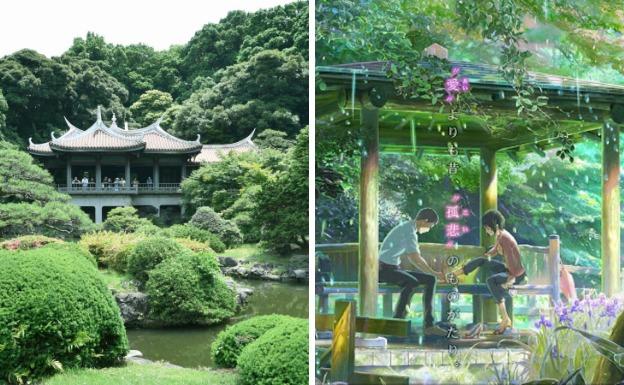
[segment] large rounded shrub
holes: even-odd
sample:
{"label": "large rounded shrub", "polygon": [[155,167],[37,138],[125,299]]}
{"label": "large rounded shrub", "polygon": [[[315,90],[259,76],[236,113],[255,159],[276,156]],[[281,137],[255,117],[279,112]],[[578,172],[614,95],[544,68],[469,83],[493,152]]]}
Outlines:
{"label": "large rounded shrub", "polygon": [[95,266],[80,254],[79,249],[53,244],[41,248],[24,251],[12,251],[0,250],[0,329],[0,378],[7,379],[12,383],[30,382],[54,373],[61,368],[67,369],[75,367],[100,367],[118,363],[127,354],[128,344],[124,327],[119,310],[111,294],[99,276]]}
{"label": "large rounded shrub", "polygon": [[209,231],[214,234],[218,235],[221,240],[228,246],[238,244],[242,242],[242,236],[240,230],[234,222],[222,218],[220,214],[216,212],[210,207],[205,206],[198,208],[189,223],[194,226]]}
{"label": "large rounded shrub", "polygon": [[236,367],[238,358],[241,352],[246,346],[254,341],[268,331],[281,324],[287,321],[295,319],[289,316],[273,314],[273,315],[256,316],[228,327],[217,336],[211,347],[211,353],[213,360],[218,366],[232,368]]}
{"label": "large rounded shrub", "polygon": [[163,237],[151,237],[140,240],[135,246],[130,254],[128,260],[128,271],[139,283],[142,286],[148,281],[148,272],[157,266],[158,264],[166,259],[179,256],[190,253],[190,251],[175,241],[171,239]]}
{"label": "large rounded shrub", "polygon": [[152,222],[145,218],[140,218],[136,208],[129,206],[127,207],[117,207],[113,209],[108,213],[107,218],[102,225],[103,229],[106,230],[116,232],[134,232],[140,228],[144,228],[149,225],[153,228],[158,228]]}
{"label": "large rounded shrub", "polygon": [[236,307],[235,292],[226,285],[214,255],[206,253],[199,254],[190,252],[177,257],[165,259],[152,270],[146,288],[149,299],[150,318],[168,325],[209,325],[222,322],[231,317],[235,314]]}
{"label": "large rounded shrub", "polygon": [[267,332],[243,349],[238,359],[238,368],[242,385],[298,385],[307,384],[308,380],[308,321],[304,319],[294,319],[282,323]]}
{"label": "large rounded shrub", "polygon": [[196,241],[207,243],[210,247],[210,248],[219,253],[225,251],[226,247],[224,243],[219,238],[219,237],[211,232],[189,224],[176,224],[164,230],[164,234],[168,235],[174,238],[189,238]]}

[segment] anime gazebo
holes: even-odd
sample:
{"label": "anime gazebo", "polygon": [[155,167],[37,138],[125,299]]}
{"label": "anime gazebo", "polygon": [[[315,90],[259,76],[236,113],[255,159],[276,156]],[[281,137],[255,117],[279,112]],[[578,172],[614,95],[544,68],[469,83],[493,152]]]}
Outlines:
{"label": "anime gazebo", "polygon": [[[624,123],[624,86],[529,72],[523,82],[532,86],[538,96],[546,96],[548,115],[557,125],[530,125],[518,117],[514,89],[493,66],[463,62],[451,61],[450,66],[459,68],[461,74],[469,79],[470,91],[487,113],[494,113],[505,118],[505,130],[492,130],[480,117],[464,115],[452,120],[429,100],[406,98],[399,93],[395,86],[396,79],[388,78],[388,62],[365,62],[316,67],[320,85],[316,93],[316,125],[330,125],[335,130],[360,129],[358,138],[362,141],[359,200],[359,242],[349,248],[317,245],[317,250],[335,254],[339,267],[353,280],[351,292],[333,282],[327,287],[318,288],[320,313],[317,317],[317,326],[334,329],[331,377],[334,381],[353,378],[353,338],[355,330],[368,333],[404,335],[407,327],[395,320],[377,318],[378,295],[384,295],[383,307],[386,317],[391,316],[392,297],[386,298],[386,289],[378,284],[379,221],[378,216],[378,178],[380,153],[421,154],[425,151],[448,154],[449,128],[458,134],[452,139],[462,155],[480,157],[480,218],[486,210],[497,208],[497,175],[496,154],[503,152],[514,154],[530,151],[541,153],[548,149],[560,147],[562,142],[555,140],[556,131],[565,131],[574,141],[585,137],[602,140],[602,229],[601,233],[602,291],[610,296],[618,292],[620,285],[620,182],[619,124]],[[552,235],[547,246],[531,247],[530,251],[545,256],[546,263],[540,265],[550,289],[551,303],[559,301],[559,241],[557,235]],[[475,296],[473,302],[473,318],[479,322],[496,322],[496,310],[492,301]],[[327,314],[327,294],[332,293],[332,284],[337,292],[359,296],[357,303],[358,317],[352,308],[356,303],[336,302],[335,315]],[[460,250],[467,254],[482,254],[484,246],[494,244],[482,230],[480,251],[469,245]],[[445,48],[435,45],[425,51],[444,60],[448,57]],[[443,245],[431,245],[435,252],[444,251]],[[392,378],[384,378],[385,383],[392,383]]]}
{"label": "anime gazebo", "polygon": [[251,140],[253,133],[237,143],[202,145],[199,135],[195,141],[183,140],[168,133],[160,125],[160,119],[147,127],[132,129],[118,127],[114,114],[110,126],[104,123],[98,106],[96,122],[85,130],[77,128],[66,119],[68,130],[57,138],[53,133],[50,142],[35,144],[31,139],[27,150],[42,162],[44,166],[52,175],[59,190],[70,194],[73,202],[92,216],[96,223],[100,223],[111,208],[122,206],[150,206],[158,215],[162,207],[170,207],[182,211],[180,182],[202,163],[218,161],[223,154],[255,150],[256,146]]}

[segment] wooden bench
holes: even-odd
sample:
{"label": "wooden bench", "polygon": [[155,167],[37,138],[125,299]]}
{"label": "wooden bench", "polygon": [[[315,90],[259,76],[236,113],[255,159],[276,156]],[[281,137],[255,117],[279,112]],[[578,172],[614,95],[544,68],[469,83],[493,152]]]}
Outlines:
{"label": "wooden bench", "polygon": [[365,317],[356,316],[356,302],[352,300],[338,300],[335,306],[335,314],[316,314],[316,324],[322,329],[332,330],[332,343],[328,351],[319,357],[318,364],[322,369],[326,362],[330,361],[329,374],[329,379],[332,383],[357,384],[409,385],[409,377],[394,375],[380,374],[358,371],[355,362],[355,348],[356,332],[362,333],[404,337],[409,334],[410,322],[406,320]]}
{"label": "wooden bench", "polygon": [[[525,245],[519,245],[524,267],[527,273],[528,280],[527,284],[512,286],[511,291],[518,295],[546,295],[550,297],[553,304],[559,302],[560,293],[559,288],[560,244],[558,235],[550,235],[548,247]],[[346,244],[316,244],[316,251],[321,252],[329,257],[331,268],[331,280],[323,282],[316,282],[315,294],[319,297],[319,313],[328,313],[330,305],[330,296],[342,294],[348,296],[358,295],[358,243],[348,243]],[[455,255],[459,257],[459,266],[473,258],[483,256],[485,251],[484,247],[474,246],[461,246],[451,249],[446,248],[445,244],[422,243],[420,247],[422,255],[434,270],[442,271],[448,256]],[[491,297],[490,293],[485,283],[480,280],[478,270],[463,278],[456,287],[459,293],[473,295],[473,322],[480,322],[480,315],[474,309],[479,297]],[[383,298],[383,317],[392,317],[393,311],[393,295],[400,292],[400,287],[390,284],[380,283],[378,292]],[[446,299],[446,295],[454,288],[448,284],[437,284],[436,293],[445,297],[442,303],[442,315],[448,310],[450,305]],[[508,305],[511,314],[513,308],[511,300]],[[423,287],[419,287],[415,293],[422,293]],[[402,266],[409,270],[410,266]]]}

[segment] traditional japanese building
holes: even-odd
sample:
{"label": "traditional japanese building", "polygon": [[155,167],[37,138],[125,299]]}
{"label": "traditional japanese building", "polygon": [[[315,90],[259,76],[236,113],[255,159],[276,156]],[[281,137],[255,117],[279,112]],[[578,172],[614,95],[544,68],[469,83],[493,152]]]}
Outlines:
{"label": "traditional japanese building", "polygon": [[236,143],[201,145],[199,135],[195,141],[184,140],[167,133],[160,125],[160,119],[147,127],[132,129],[118,127],[114,115],[110,125],[105,124],[98,109],[96,122],[86,130],[79,129],[66,120],[69,129],[57,138],[53,133],[50,142],[35,144],[31,139],[27,150],[42,162],[44,166],[52,175],[59,191],[70,193],[73,202],[89,214],[96,223],[102,222],[111,208],[122,206],[134,206],[142,211],[160,214],[162,208],[182,214],[180,182],[202,163],[218,161],[221,156],[230,152],[245,152],[257,149],[252,140],[253,132],[247,137]]}

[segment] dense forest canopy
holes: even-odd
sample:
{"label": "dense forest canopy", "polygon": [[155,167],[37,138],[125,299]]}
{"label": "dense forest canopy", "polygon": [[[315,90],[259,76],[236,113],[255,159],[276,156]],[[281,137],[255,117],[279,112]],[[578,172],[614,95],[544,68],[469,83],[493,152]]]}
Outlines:
{"label": "dense forest canopy", "polygon": [[[322,65],[381,60],[386,60],[398,64],[388,73],[397,77],[397,87],[402,87],[406,97],[423,96],[423,89],[436,88],[432,81],[426,81],[428,73],[417,67],[424,49],[435,42],[448,49],[449,59],[494,65],[520,92],[528,87],[516,82],[528,70],[624,85],[623,47],[624,17],[620,2],[589,0],[525,0],[521,1],[501,0],[468,1],[456,0],[321,0],[317,3],[316,24],[316,64]],[[534,153],[502,154],[498,155],[498,205],[508,221],[508,227],[521,243],[545,245],[549,234],[556,233],[561,236],[563,260],[569,264],[600,266],[601,167],[599,138],[587,136],[575,144],[573,161],[559,159],[556,150]],[[458,240],[460,244],[479,244],[479,156],[462,156],[459,173],[448,176],[448,157],[431,155],[426,152],[423,156],[383,154],[381,158],[380,181],[380,239],[400,221],[414,214],[422,207],[432,206],[442,213],[452,194],[459,193],[472,214],[467,221],[470,231]],[[357,242],[359,166],[359,146],[357,130],[338,129],[330,124],[316,123],[317,215],[316,238],[318,243]],[[425,236],[428,242],[444,242],[444,227],[440,226]],[[535,119],[535,115],[528,109],[517,113],[525,120]],[[449,106],[438,100],[442,110],[449,112]],[[528,89],[527,100],[536,96]],[[322,89],[323,83],[317,79],[317,89]]]}
{"label": "dense forest canopy", "polygon": [[255,129],[258,134],[266,128],[286,132],[291,139],[307,124],[308,12],[306,2],[298,2],[250,13],[234,10],[218,23],[205,25],[186,44],[158,52],[145,44],[119,45],[107,43],[103,37],[92,33],[76,38],[70,48],[58,57],[49,58],[30,49],[24,49],[0,59],[0,138],[24,146],[30,136],[36,142],[49,140],[51,132],[66,131],[64,115],[78,127],[87,127],[92,123],[96,105],[102,105],[107,119],[114,111],[119,121],[128,121],[131,127],[148,124],[164,114],[164,126],[182,137],[194,139],[200,133],[204,142],[219,143],[237,141]]}

